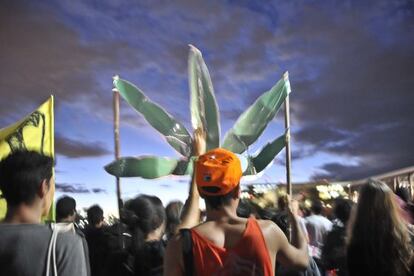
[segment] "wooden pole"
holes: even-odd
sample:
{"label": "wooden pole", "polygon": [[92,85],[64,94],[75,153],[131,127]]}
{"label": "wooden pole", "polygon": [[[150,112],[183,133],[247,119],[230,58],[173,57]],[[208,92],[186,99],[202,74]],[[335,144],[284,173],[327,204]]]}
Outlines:
{"label": "wooden pole", "polygon": [[[286,153],[286,186],[287,184],[286,190],[288,195],[291,201],[292,197],[292,193],[291,174],[291,160],[290,139],[290,111],[289,94],[286,97],[284,104],[285,115],[286,147],[285,151]],[[289,82],[288,76],[288,72],[285,72],[283,75],[284,80],[288,82]],[[288,236],[290,242],[291,240],[291,226],[289,225],[288,232]],[[289,89],[288,93],[291,93],[290,92],[290,87],[287,89]]]}
{"label": "wooden pole", "polygon": [[[287,194],[291,197],[292,197],[292,193],[291,174],[291,160],[290,139],[290,108],[289,95],[287,95],[287,96],[284,103],[285,115],[285,120],[286,140],[286,176]],[[288,80],[288,72],[285,72],[283,76],[285,80]]]}
{"label": "wooden pole", "polygon": [[[119,132],[119,125],[120,111],[120,107],[119,98],[120,100],[119,92],[115,89],[113,89],[113,101],[114,123],[114,142],[115,146],[114,150],[115,158],[117,161],[120,157],[120,151]],[[123,205],[121,198],[120,179],[119,177],[116,177],[116,189],[118,205],[118,215],[120,219],[122,205]]]}
{"label": "wooden pole", "polygon": [[413,183],[412,179],[413,177],[413,173],[409,173],[408,176],[408,181],[410,189],[410,199],[412,202],[413,198]]}

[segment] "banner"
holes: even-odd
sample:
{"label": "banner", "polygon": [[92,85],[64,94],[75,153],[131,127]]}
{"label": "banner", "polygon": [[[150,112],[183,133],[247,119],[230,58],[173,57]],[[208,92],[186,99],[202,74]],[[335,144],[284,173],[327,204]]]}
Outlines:
{"label": "banner", "polygon": [[[0,130],[0,160],[4,158],[12,152],[19,150],[33,150],[54,157],[54,100],[52,96],[36,110],[32,113],[16,123]],[[0,199],[0,220],[3,219],[6,213],[6,203],[4,199]],[[54,220],[54,208],[52,207],[47,217],[42,220]]]}

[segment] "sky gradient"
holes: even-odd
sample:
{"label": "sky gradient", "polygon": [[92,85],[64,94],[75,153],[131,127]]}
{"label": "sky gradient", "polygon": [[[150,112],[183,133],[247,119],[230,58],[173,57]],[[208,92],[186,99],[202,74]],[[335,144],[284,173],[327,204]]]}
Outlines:
{"label": "sky gradient", "polygon": [[[55,145],[57,156],[56,180],[58,196],[67,192],[77,199],[79,207],[86,207],[98,202],[108,212],[114,212],[116,204],[114,179],[102,167],[113,160],[112,76],[117,75],[134,83],[144,91],[148,97],[162,106],[191,130],[187,68],[188,44],[193,44],[201,50],[211,75],[221,115],[222,137],[243,111],[259,96],[279,80],[284,71],[289,71],[292,89],[291,100],[292,150],[293,157],[292,176],[294,183],[313,179],[352,180],[414,164],[414,1],[391,1],[384,0],[366,1],[105,1],[74,0],[70,1],[32,1],[6,0],[0,2],[0,128],[15,122],[39,106],[51,94],[55,94]],[[175,157],[180,156],[130,106],[121,102],[121,156],[135,156],[147,154]],[[165,203],[173,199],[185,200],[189,178],[167,177],[152,181],[135,178],[122,181],[122,197],[130,198],[140,193],[157,194]],[[281,182],[285,181],[284,156],[283,152],[257,182]],[[250,151],[254,152],[266,142],[283,133],[283,115],[281,111]]]}

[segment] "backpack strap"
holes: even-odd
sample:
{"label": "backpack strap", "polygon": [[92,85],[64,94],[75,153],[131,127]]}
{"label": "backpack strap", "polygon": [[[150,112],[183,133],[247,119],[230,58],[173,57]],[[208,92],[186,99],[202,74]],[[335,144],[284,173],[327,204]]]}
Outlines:
{"label": "backpack strap", "polygon": [[185,273],[186,276],[193,276],[193,261],[192,242],[191,233],[189,229],[180,229],[180,233],[182,238],[182,249]]}
{"label": "backpack strap", "polygon": [[46,276],[49,276],[51,262],[53,265],[53,274],[54,276],[58,276],[57,271],[56,251],[56,244],[57,236],[59,231],[54,223],[49,224],[50,229],[51,227],[52,233],[48,249],[47,257],[46,270]]}

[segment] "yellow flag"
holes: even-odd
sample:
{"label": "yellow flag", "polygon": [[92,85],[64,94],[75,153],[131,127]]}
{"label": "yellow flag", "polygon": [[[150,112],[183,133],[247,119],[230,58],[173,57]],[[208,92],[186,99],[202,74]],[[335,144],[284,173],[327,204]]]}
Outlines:
{"label": "yellow flag", "polygon": [[[52,96],[36,110],[32,113],[16,123],[0,130],[0,159],[2,159],[14,151],[27,149],[28,150],[34,150],[49,156],[54,157],[54,100]],[[6,211],[6,204],[4,199],[0,199],[0,221],[4,218]],[[48,216],[45,220],[54,220],[54,208],[52,208]]]}

